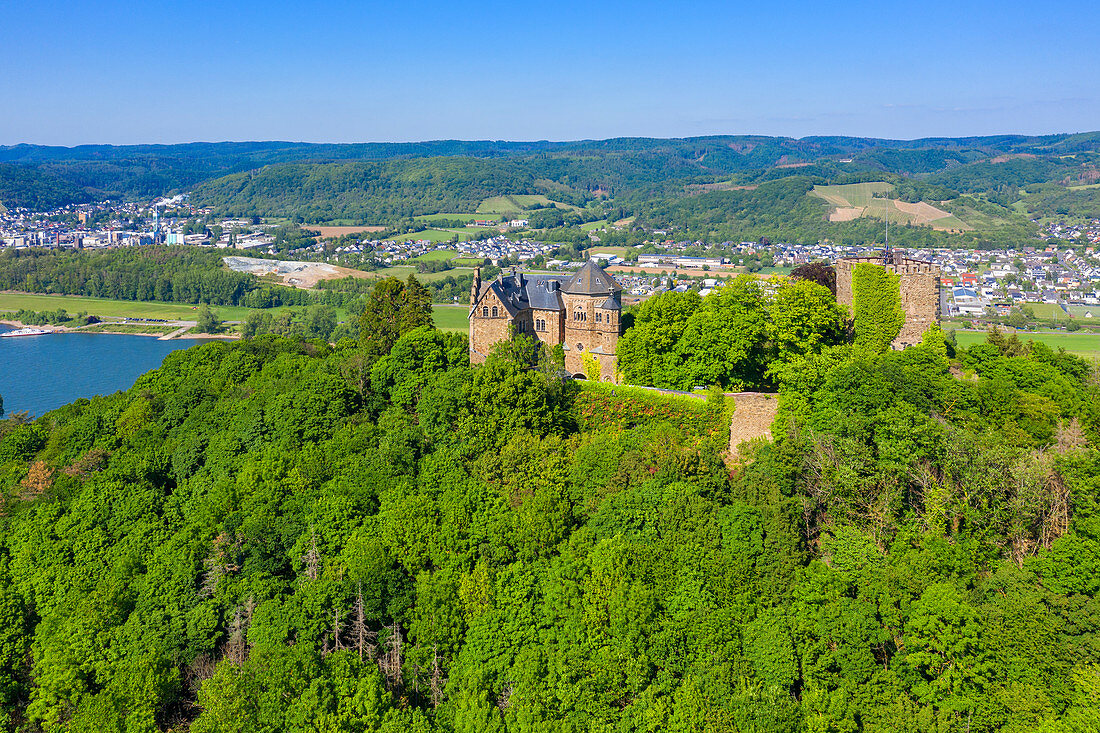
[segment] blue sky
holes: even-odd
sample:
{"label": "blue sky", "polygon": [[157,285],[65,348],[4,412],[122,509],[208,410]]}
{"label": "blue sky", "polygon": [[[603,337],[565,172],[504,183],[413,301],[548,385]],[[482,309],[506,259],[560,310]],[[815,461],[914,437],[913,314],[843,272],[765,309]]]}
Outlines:
{"label": "blue sky", "polygon": [[797,136],[833,134],[903,138],[1014,133],[1036,134],[1100,129],[1100,3],[1076,0],[1053,3],[987,2],[834,3],[781,0],[766,2],[448,2],[417,0],[374,2],[308,2],[70,3],[17,1],[6,6],[0,24],[0,144],[166,143],[200,140],[402,141],[449,138],[526,140],[753,133]]}

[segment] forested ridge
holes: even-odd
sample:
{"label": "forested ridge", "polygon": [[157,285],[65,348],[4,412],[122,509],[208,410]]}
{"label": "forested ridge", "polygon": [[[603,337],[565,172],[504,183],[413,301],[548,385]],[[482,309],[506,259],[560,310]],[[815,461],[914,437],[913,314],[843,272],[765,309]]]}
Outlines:
{"label": "forested ridge", "polygon": [[1092,183],[1100,177],[1100,133],[1038,137],[1012,136],[904,141],[833,137],[716,136],[674,139],[625,138],[568,142],[441,141],[420,143],[323,145],[272,142],[65,148],[22,146],[0,148],[0,204],[38,208],[110,198],[141,200],[189,190],[193,203],[230,215],[288,217],[303,221],[405,226],[416,216],[474,212],[487,197],[536,193],[585,210],[584,220],[636,217],[636,225],[677,230],[684,236],[711,240],[776,238],[807,242],[823,238],[852,243],[874,242],[881,227],[876,221],[827,222],[825,203],[802,195],[814,185],[884,181],[896,186],[900,198],[944,206],[980,231],[956,233],[898,226],[898,243],[907,246],[1001,246],[1036,237],[1036,227],[1013,204],[1027,194],[1027,210],[1031,216],[1087,216],[1096,208],[1090,193],[1073,190],[1074,185]]}
{"label": "forested ridge", "polygon": [[364,311],[362,340],[329,345],[270,336],[173,352],[125,393],[79,401],[30,422],[18,415],[0,423],[0,721],[9,730],[372,731],[1079,731],[1100,723],[1100,451],[1100,389],[1094,367],[1079,358],[999,335],[952,357],[938,330],[905,352],[884,351],[874,339],[795,350],[773,370],[781,395],[774,439],[725,462],[730,405],[716,389],[706,400],[559,380],[559,354],[538,350],[522,336],[500,344],[483,367],[470,367],[465,338],[428,327],[429,304],[394,284]]}

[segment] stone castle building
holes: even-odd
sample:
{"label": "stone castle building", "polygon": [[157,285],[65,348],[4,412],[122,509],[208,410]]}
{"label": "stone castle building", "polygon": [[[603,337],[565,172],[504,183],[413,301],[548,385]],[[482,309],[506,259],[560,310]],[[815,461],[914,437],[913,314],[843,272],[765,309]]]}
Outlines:
{"label": "stone castle building", "polygon": [[472,287],[469,336],[471,363],[483,363],[495,343],[509,338],[510,330],[536,338],[549,346],[561,345],[564,351],[566,371],[577,377],[585,377],[584,354],[594,357],[599,365],[600,381],[615,381],[615,352],[621,332],[621,285],[590,259],[576,274],[536,274],[524,273],[514,268],[506,275],[503,271],[495,281],[483,282],[477,269]]}
{"label": "stone castle building", "polygon": [[940,268],[933,263],[905,257],[903,252],[888,251],[885,256],[843,258],[836,262],[836,292],[837,302],[853,308],[852,271],[856,264],[870,264],[882,266],[899,276],[901,305],[905,312],[905,321],[897,337],[892,343],[893,349],[901,349],[907,346],[919,344],[925,330],[940,319]]}

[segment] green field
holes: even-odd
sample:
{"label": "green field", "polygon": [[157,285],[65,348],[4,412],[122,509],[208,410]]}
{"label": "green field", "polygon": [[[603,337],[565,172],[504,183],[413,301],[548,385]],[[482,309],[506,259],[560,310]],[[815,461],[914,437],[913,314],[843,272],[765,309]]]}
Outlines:
{"label": "green field", "polygon": [[451,241],[455,234],[459,234],[459,240],[469,238],[471,232],[476,230],[465,231],[461,230],[426,229],[418,232],[405,234],[394,238],[395,241],[404,241],[409,240],[413,241],[426,240],[434,243]]}
{"label": "green field", "polygon": [[[173,303],[124,301],[77,296],[0,293],[0,311],[14,312],[20,309],[39,311],[52,311],[62,308],[71,314],[82,311],[104,318],[149,318],[173,320],[196,320],[197,306]],[[243,320],[249,312],[248,308],[232,306],[212,306],[212,312],[221,320]]]}
{"label": "green field", "polygon": [[[1022,342],[1031,340],[1045,343],[1053,349],[1063,348],[1068,352],[1090,358],[1100,358],[1100,334],[1048,332],[1025,332],[1021,331],[1016,334]],[[975,344],[986,342],[986,331],[964,331],[960,330],[955,332],[956,341],[959,347],[965,348]]]}
{"label": "green field", "polygon": [[445,249],[443,250],[433,250],[410,260],[411,261],[448,261],[452,259],[457,255],[457,251],[453,250]]}
{"label": "green field", "polygon": [[523,208],[510,196],[497,196],[483,200],[477,209],[477,213],[482,214],[511,214],[518,213]]}
{"label": "green field", "polygon": [[473,267],[456,267],[447,271],[432,273],[417,273],[414,266],[399,265],[376,270],[373,274],[382,277],[395,277],[404,280],[411,274],[422,282],[432,282],[442,280],[449,276],[457,278],[464,275],[473,273]]}
{"label": "green field", "polygon": [[874,193],[885,193],[894,189],[894,185],[884,182],[868,182],[864,183],[831,185],[815,185],[812,194],[824,199],[835,206],[842,207],[866,207],[872,203]]}
{"label": "green field", "polygon": [[435,326],[441,330],[446,331],[459,331],[464,333],[468,332],[468,322],[469,306],[451,306],[434,304],[433,307],[433,321]]}
{"label": "green field", "polygon": [[547,206],[554,205],[560,208],[579,210],[578,207],[560,202],[556,202],[544,195],[525,195],[515,194],[488,198],[481,202],[477,209],[477,214],[494,214],[511,215],[521,213],[526,207],[537,206]]}
{"label": "green field", "polygon": [[413,218],[419,221],[430,221],[434,219],[439,219],[460,220],[466,222],[471,222],[477,220],[500,220],[500,216],[486,213],[440,213],[436,214],[419,215]]}
{"label": "green field", "polygon": [[1069,320],[1069,316],[1063,310],[1059,305],[1051,303],[1026,303],[1025,306],[1033,312],[1037,320],[1044,321],[1056,320],[1061,321]]}

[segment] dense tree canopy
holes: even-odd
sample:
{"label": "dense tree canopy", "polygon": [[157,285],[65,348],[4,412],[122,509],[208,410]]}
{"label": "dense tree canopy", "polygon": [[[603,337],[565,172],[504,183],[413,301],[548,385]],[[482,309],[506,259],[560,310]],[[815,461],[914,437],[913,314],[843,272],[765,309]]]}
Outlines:
{"label": "dense tree canopy", "polygon": [[[551,360],[520,335],[471,368],[465,341],[395,312],[386,345],[326,344],[273,336],[175,351],[127,391],[74,403],[29,422],[20,416],[0,422],[0,728],[9,730],[376,731],[474,733],[484,731],[1077,731],[1096,724],[1100,673],[1100,395],[1094,367],[1079,358],[997,335],[949,360],[941,340],[893,353],[830,342],[834,322],[817,320],[827,289],[805,280],[764,296],[759,284],[743,279],[716,298],[674,293],[652,300],[644,336],[687,369],[705,369],[678,347],[680,331],[711,349],[711,332],[744,335],[749,346],[720,352],[722,376],[742,380],[751,349],[773,349],[781,408],[774,439],[726,464],[730,406],[718,391],[705,400],[620,386],[561,382]],[[775,319],[774,300],[809,306],[813,318]]]}
{"label": "dense tree canopy", "polygon": [[770,383],[773,365],[845,340],[845,313],[827,288],[809,280],[764,282],[745,274],[701,297],[693,291],[664,293],[646,300],[637,311],[632,327],[620,338],[617,354],[619,369],[627,383],[686,390],[699,386],[717,385],[725,389],[757,388]]}

